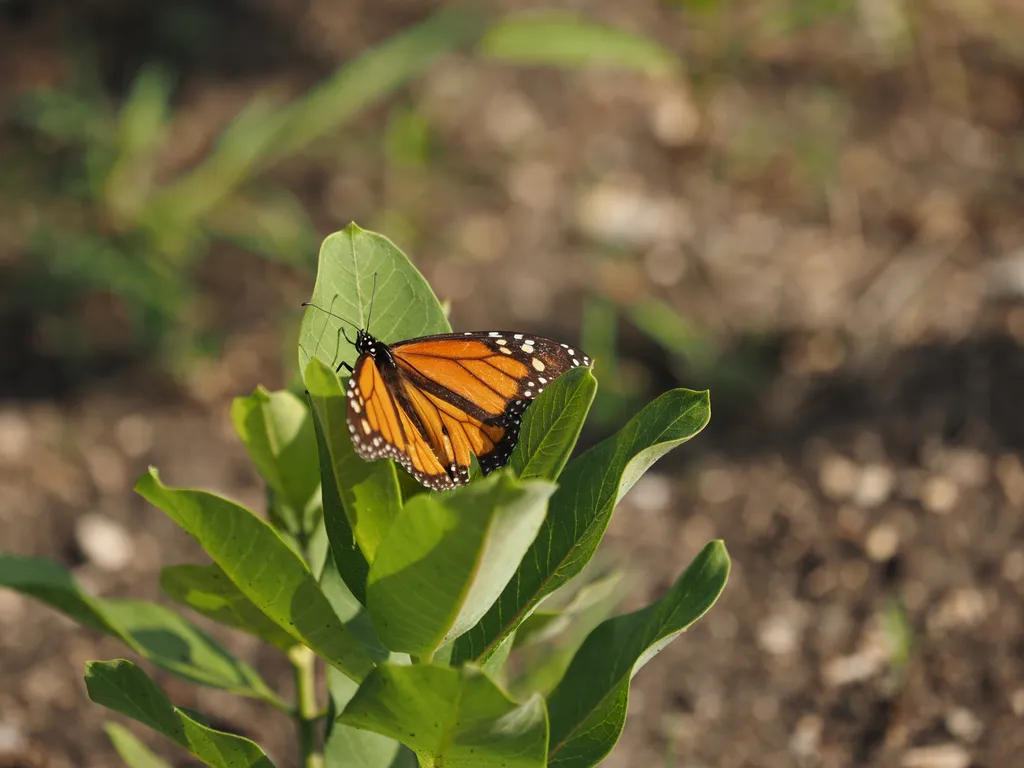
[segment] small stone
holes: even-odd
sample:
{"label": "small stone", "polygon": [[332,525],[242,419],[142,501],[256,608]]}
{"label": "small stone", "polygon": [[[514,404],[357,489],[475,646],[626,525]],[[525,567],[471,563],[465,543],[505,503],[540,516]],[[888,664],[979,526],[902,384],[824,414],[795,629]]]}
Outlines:
{"label": "small stone", "polygon": [[1003,578],[1012,583],[1024,580],[1024,551],[1016,549],[1007,553],[1004,557],[1002,562],[1001,571]]}
{"label": "small stone", "polygon": [[85,556],[100,568],[107,571],[119,571],[128,565],[132,557],[133,544],[129,534],[120,523],[100,514],[93,513],[82,516],[76,523],[75,534],[78,545]]}
{"label": "small stone", "polygon": [[483,121],[485,128],[497,143],[507,148],[512,148],[535,136],[544,126],[539,114],[524,96],[503,89],[495,94],[488,102],[484,110]]}
{"label": "small stone", "polygon": [[982,452],[970,449],[950,449],[947,454],[946,459],[947,471],[950,477],[961,486],[977,488],[984,485],[989,478],[989,461],[987,456]]}
{"label": "small stone", "polygon": [[967,768],[971,763],[971,756],[967,751],[957,744],[950,743],[910,749],[903,756],[901,763],[902,768]]}
{"label": "small stone", "polygon": [[5,589],[0,591],[0,626],[4,626],[13,627],[21,618],[25,611],[26,598],[17,592]]}
{"label": "small stone", "polygon": [[666,197],[654,197],[643,190],[641,182],[631,179],[602,181],[581,196],[576,207],[576,223],[582,232],[593,239],[618,245],[636,247],[649,247],[659,243],[679,241],[692,237],[695,227],[692,214],[685,201]]}
{"label": "small stone", "polygon": [[1024,505],[1024,467],[1018,455],[1006,453],[999,457],[995,465],[995,474],[1002,488],[1004,495],[1009,502],[1017,506]]}
{"label": "small stone", "polygon": [[710,468],[701,473],[698,480],[698,492],[703,500],[713,504],[723,504],[733,498],[736,492],[736,487],[730,472],[723,468]]}
{"label": "small stone", "polygon": [[536,212],[544,212],[553,208],[557,201],[559,188],[559,178],[557,169],[549,164],[539,160],[533,160],[514,166],[510,172],[508,183],[510,197],[517,203]]}
{"label": "small stone", "polygon": [[932,242],[955,241],[961,238],[968,229],[969,225],[962,199],[954,192],[946,189],[934,189],[927,193],[916,206],[915,212],[919,228],[919,236],[923,241]]}
{"label": "small stone", "polygon": [[110,494],[125,490],[128,484],[127,470],[121,456],[114,450],[105,446],[100,445],[92,447],[86,451],[84,457],[95,485],[102,492]]}
{"label": "small stone", "polygon": [[672,488],[671,483],[664,475],[657,473],[649,473],[642,476],[629,491],[628,498],[631,503],[640,510],[648,512],[655,512],[663,510],[671,503],[672,495]]}
{"label": "small stone", "polygon": [[17,757],[25,752],[28,747],[28,741],[25,735],[19,726],[14,723],[5,721],[0,723],[0,758]]}
{"label": "small stone", "polygon": [[120,448],[128,456],[132,458],[139,458],[149,451],[153,443],[153,427],[149,420],[139,414],[130,414],[120,418],[116,425],[114,432]]}
{"label": "small stone", "polygon": [[959,740],[971,743],[977,742],[984,730],[983,722],[971,711],[963,707],[956,707],[947,712],[945,720],[947,730]]}
{"label": "small stone", "polygon": [[824,494],[829,498],[836,501],[849,498],[855,490],[858,478],[857,466],[851,461],[842,456],[831,456],[823,461],[819,471],[819,484]]}
{"label": "small stone", "polygon": [[505,253],[509,245],[509,234],[502,217],[495,214],[479,212],[468,216],[461,221],[458,227],[458,237],[461,247],[476,260],[489,263],[496,261]]}
{"label": "small stone", "polygon": [[1011,708],[1015,715],[1019,717],[1024,717],[1024,688],[1018,688],[1010,695],[1010,702]]}
{"label": "small stone", "polygon": [[988,608],[984,595],[977,590],[964,588],[955,590],[948,594],[938,605],[928,618],[929,628],[935,630],[947,630],[973,627],[982,621],[988,614]]}
{"label": "small stone", "polygon": [[953,480],[944,476],[934,476],[925,481],[921,490],[921,502],[926,511],[936,514],[945,515],[952,511],[958,501],[959,489]]}
{"label": "small stone", "polygon": [[849,504],[844,504],[837,509],[836,516],[836,523],[842,536],[852,539],[857,539],[864,528],[866,523],[866,513],[861,509]]}
{"label": "small stone", "polygon": [[885,664],[885,657],[873,650],[865,650],[856,653],[831,659],[822,666],[822,678],[827,687],[839,687],[869,679],[881,672]]}
{"label": "small stone", "polygon": [[853,501],[864,508],[872,508],[880,506],[889,498],[895,484],[895,474],[889,467],[881,464],[869,464],[862,469],[853,494]]}
{"label": "small stone", "polygon": [[899,536],[897,530],[892,526],[886,523],[881,523],[870,530],[865,541],[865,550],[869,558],[876,562],[884,562],[889,560],[896,554],[899,544]]}
{"label": "small stone", "polygon": [[821,717],[817,715],[804,715],[797,723],[789,742],[789,749],[796,756],[806,758],[814,756],[820,750],[822,732],[824,723]]}
{"label": "small stone", "polygon": [[701,126],[701,116],[688,87],[677,83],[674,87],[660,92],[650,112],[650,122],[653,133],[659,142],[666,146],[676,148],[691,145],[697,137]]}
{"label": "small stone", "polygon": [[6,409],[0,413],[0,459],[10,461],[17,461],[24,455],[28,447],[31,434],[30,426],[26,418],[19,412]]}
{"label": "small stone", "polygon": [[800,641],[800,629],[790,616],[782,614],[777,614],[767,618],[759,627],[757,638],[760,646],[764,651],[774,656],[782,656],[791,654],[798,649]]}
{"label": "small stone", "polygon": [[679,283],[685,276],[688,270],[688,264],[682,250],[674,244],[662,243],[653,246],[644,256],[644,265],[649,279],[658,286],[671,287]]}

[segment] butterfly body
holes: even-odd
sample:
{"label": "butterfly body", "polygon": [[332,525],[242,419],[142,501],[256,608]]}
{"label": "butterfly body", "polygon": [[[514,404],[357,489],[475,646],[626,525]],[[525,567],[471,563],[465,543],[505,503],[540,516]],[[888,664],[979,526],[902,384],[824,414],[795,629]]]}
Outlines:
{"label": "butterfly body", "polygon": [[447,490],[468,482],[472,455],[476,456],[484,475],[506,464],[518,439],[521,420],[526,407],[550,382],[573,367],[590,365],[589,357],[567,345],[548,339],[521,333],[494,331],[439,334],[386,344],[360,328],[354,343],[358,356],[349,380],[347,421],[356,453],[365,460],[394,458],[422,484],[436,490]]}

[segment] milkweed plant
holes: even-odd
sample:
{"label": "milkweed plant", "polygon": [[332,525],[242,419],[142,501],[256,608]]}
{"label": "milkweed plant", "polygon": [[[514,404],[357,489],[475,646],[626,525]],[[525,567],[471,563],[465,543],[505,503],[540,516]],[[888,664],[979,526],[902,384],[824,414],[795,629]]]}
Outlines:
{"label": "milkweed plant", "polygon": [[[157,731],[209,766],[271,768],[273,759],[253,740],[212,728],[203,713],[174,705],[143,668],[151,664],[195,683],[258,700],[295,718],[301,767],[428,767],[588,768],[610,753],[624,726],[631,679],[646,662],[711,608],[726,583],[730,562],[722,541],[710,541],[659,600],[635,612],[611,617],[614,591],[588,568],[618,501],[657,459],[698,433],[710,420],[709,393],[678,389],[663,394],[638,412],[618,433],[569,460],[598,386],[589,367],[574,368],[551,383],[525,411],[519,440],[506,466],[450,492],[428,492],[389,460],[364,461],[355,454],[346,423],[346,382],[335,373],[336,361],[349,355],[335,318],[309,308],[302,322],[298,354],[306,396],[260,389],[232,404],[231,420],[267,486],[266,516],[208,491],[166,486],[153,467],[136,482],[135,490],[201,543],[211,562],[166,566],[159,581],[171,602],[278,648],[294,667],[294,699],[274,689],[251,667],[178,612],[160,603],[96,597],[83,590],[68,571],[46,559],[0,553],[0,584],[37,598],[94,631],[115,636],[143,663],[122,659],[88,662],[84,677],[91,700]],[[323,242],[312,304],[343,306],[363,321],[374,275],[378,276],[373,334],[388,342],[450,330],[444,310],[419,272],[390,240],[352,225]],[[133,768],[167,765],[123,725],[110,721],[106,729],[119,755]]]}

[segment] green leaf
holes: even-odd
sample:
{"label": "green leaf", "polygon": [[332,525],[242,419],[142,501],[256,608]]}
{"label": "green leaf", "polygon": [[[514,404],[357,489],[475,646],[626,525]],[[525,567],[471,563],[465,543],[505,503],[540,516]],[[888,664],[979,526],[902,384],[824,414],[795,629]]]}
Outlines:
{"label": "green leaf", "polygon": [[615,506],[636,481],[658,458],[695,435],[706,425],[710,417],[709,393],[678,389],[662,395],[643,409],[617,434],[592,448],[570,463],[559,479],[559,488],[550,500],[548,517],[518,570],[494,606],[475,627],[456,642],[452,663],[460,663],[471,659],[486,660],[500,644],[537,606],[541,600],[581,571],[596,551]]}
{"label": "green leaf", "polygon": [[144,601],[106,599],[101,601],[102,610],[112,625],[122,628],[121,636],[130,638],[129,645],[142,655],[162,667],[194,682],[265,700],[285,709],[287,705],[278,698],[250,666],[232,655],[213,639],[172,610],[161,605]]}
{"label": "green leaf", "polygon": [[578,367],[560,376],[545,389],[526,410],[522,423],[519,440],[510,458],[510,465],[521,479],[537,478],[555,481],[563,469],[575,445],[597,390],[597,381],[588,368]]}
{"label": "green leaf", "polygon": [[140,740],[126,728],[118,723],[112,721],[105,724],[105,730],[119,756],[131,768],[172,768],[169,764],[156,755]]}
{"label": "green leaf", "polygon": [[443,644],[462,634],[480,619],[505,587],[542,523],[554,485],[543,481],[520,481],[505,470],[444,495],[426,494],[414,497],[404,506],[371,566],[367,590],[367,607],[380,637],[390,649],[430,657]]}
{"label": "green leaf", "polygon": [[243,594],[217,565],[181,564],[164,568],[161,573],[160,583],[163,591],[171,599],[219,623],[239,629],[260,638],[285,651],[296,644],[296,639],[268,618]]}
{"label": "green leaf", "polygon": [[[321,477],[322,522],[329,545],[329,552],[336,572],[359,603],[365,605],[365,589],[370,565],[358,546],[342,500],[342,488],[350,494],[358,484],[342,485],[335,470],[328,434],[325,429],[321,412],[326,412],[330,409],[323,405],[318,407],[312,394],[307,390],[306,394],[312,412],[318,447],[318,459]],[[309,365],[324,367],[319,360],[313,360]],[[389,470],[394,473],[393,465]]]}
{"label": "green leaf", "polygon": [[98,598],[84,592],[73,577],[57,563],[44,559],[0,553],[0,587],[9,587],[36,598],[87,626],[119,639],[142,657],[188,680],[263,700],[281,708],[288,708],[250,666],[233,656],[213,639],[172,610],[160,605],[143,601]]}
{"label": "green leaf", "polygon": [[316,452],[317,448],[311,414],[304,402],[289,391],[270,392],[259,386],[249,397],[235,399],[232,405],[231,416],[235,428],[261,475],[285,507],[287,528],[293,534],[309,535],[316,524],[319,512],[319,500],[317,493],[320,483]]}
{"label": "green leaf", "polygon": [[[378,547],[390,528],[402,504],[395,463],[388,461],[366,462],[355,453],[347,425],[347,399],[344,386],[335,374],[317,358],[313,358],[306,369],[306,383],[329,456],[329,464],[325,482],[334,484],[338,490],[349,530],[365,560],[372,563]],[[337,552],[348,552],[351,546],[341,528],[345,523],[332,515],[326,519],[328,534]]]}
{"label": "green leaf", "polygon": [[377,635],[366,608],[358,602],[342,579],[333,562],[328,562],[319,581],[321,589],[331,604],[335,612],[348,628],[359,640],[374,662],[387,661],[398,663],[411,663],[408,654],[392,653],[381,641]]}
{"label": "green leaf", "polygon": [[559,12],[542,12],[511,16],[499,22],[489,30],[480,43],[479,50],[486,56],[518,64],[568,67],[600,65],[660,75],[678,72],[679,62],[674,55],[649,39],[618,29],[592,23],[582,18]]}
{"label": "green leaf", "polygon": [[82,591],[77,582],[63,567],[47,559],[4,553],[0,553],[0,587],[7,587],[36,598],[84,625],[105,634],[120,636],[120,628],[111,624],[105,615],[98,599]]}
{"label": "green leaf", "polygon": [[346,628],[334,612],[305,563],[284,541],[274,528],[243,507],[211,493],[188,489],[171,489],[161,483],[154,468],[135,484],[135,491],[161,509],[179,525],[198,540],[203,548],[245,596],[280,627],[321,656],[325,661],[357,681],[362,679],[372,666],[372,662],[358,641]]}
{"label": "green leaf", "polygon": [[701,617],[715,602],[726,584],[730,567],[730,561],[723,543],[715,540],[707,545],[662,599],[640,610],[605,621],[592,632],[577,653],[565,675],[548,700],[551,725],[551,742],[548,755],[549,765],[561,768],[588,768],[597,764],[611,751],[625,723],[630,681],[641,667],[677,636]]}
{"label": "green leaf", "polygon": [[87,662],[85,681],[89,697],[92,701],[136,720],[169,738],[206,764],[215,768],[273,768],[273,764],[261,749],[249,739],[211,729],[197,722],[180,709],[174,706],[145,673],[127,660]]}
{"label": "green leaf", "polygon": [[[550,604],[559,595],[554,595],[520,625],[515,636],[518,655],[518,668],[523,671],[510,683],[509,690],[514,696],[521,696],[536,693],[547,696],[564,675],[576,652],[593,629],[612,614],[624,595],[624,581],[621,573],[614,572],[583,586],[574,596],[570,603],[559,611],[549,611]],[[571,588],[583,576],[566,585]]]}
{"label": "green leaf", "polygon": [[517,673],[508,686],[509,692],[518,698],[535,692],[547,697],[564,675],[575,654],[593,630],[611,614],[624,597],[626,581],[622,572],[613,571],[597,578],[574,593],[568,603],[560,609],[552,609],[554,604],[586,577],[583,573],[544,602],[542,607],[529,615],[516,632]]}
{"label": "green leaf", "polygon": [[[318,357],[333,370],[343,361],[351,365],[356,361],[355,349],[340,336],[343,326],[351,338],[354,328],[323,311],[327,310],[370,332],[381,341],[390,343],[424,335],[449,332],[450,327],[440,304],[423,277],[404,254],[389,240],[381,235],[363,230],[353,223],[326,238],[320,250],[318,272],[311,303],[321,308],[307,307],[302,323],[299,338],[299,370],[305,374],[310,357]],[[372,318],[368,314],[376,275],[376,290]],[[366,326],[368,318],[373,327]]]}
{"label": "green leaf", "polygon": [[[390,768],[400,748],[399,742],[382,734],[336,722],[329,722],[323,750],[326,766],[343,766],[347,768]],[[358,685],[332,668],[327,668],[327,683],[330,696],[332,709],[335,714],[342,712],[357,691]]]}
{"label": "green leaf", "polygon": [[541,768],[545,765],[548,737],[547,718],[542,698],[534,697],[521,704],[512,701],[477,668],[468,666],[457,669],[433,665],[402,666],[385,664],[378,667],[368,676],[338,719],[340,723],[376,732],[402,742],[418,754],[421,766],[452,768]]}

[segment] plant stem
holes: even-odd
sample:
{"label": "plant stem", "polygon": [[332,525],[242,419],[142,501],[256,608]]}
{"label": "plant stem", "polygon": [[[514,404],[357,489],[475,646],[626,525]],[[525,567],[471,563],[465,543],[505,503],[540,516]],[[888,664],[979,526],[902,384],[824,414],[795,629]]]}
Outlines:
{"label": "plant stem", "polygon": [[318,738],[318,724],[321,714],[317,704],[316,687],[316,656],[309,648],[300,645],[294,647],[288,654],[294,668],[296,703],[294,715],[299,730],[300,762],[301,768],[323,768],[324,764]]}

